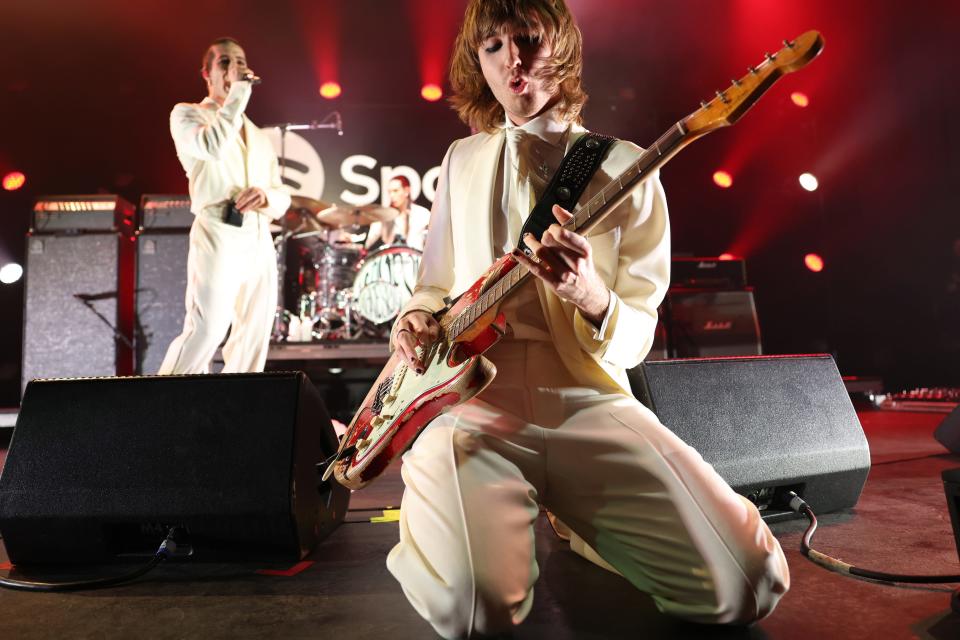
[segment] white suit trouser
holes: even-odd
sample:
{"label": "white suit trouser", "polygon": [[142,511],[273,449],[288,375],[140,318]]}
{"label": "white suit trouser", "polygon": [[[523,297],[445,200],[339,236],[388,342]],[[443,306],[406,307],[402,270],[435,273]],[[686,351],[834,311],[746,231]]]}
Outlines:
{"label": "white suit trouser", "polygon": [[225,373],[263,371],[276,310],[277,296],[277,269],[275,252],[267,217],[251,212],[244,215],[243,227],[236,227],[222,223],[219,212],[197,214],[191,229],[187,270],[186,309],[183,332],[171,342],[158,374],[179,374],[206,373],[217,348],[230,329],[230,335],[222,350]]}
{"label": "white suit trouser", "polygon": [[498,367],[497,379],[480,397],[434,420],[403,458],[402,474],[406,487],[401,507],[400,540],[390,553],[386,563],[416,610],[446,639],[501,632],[522,621],[531,608],[537,570],[533,528],[541,502],[635,586],[651,595],[660,611],[701,623],[749,623],[770,613],[789,586],[788,567],[779,544],[750,502],[736,494],[696,452],[663,426],[651,412],[631,397],[575,386],[549,343],[510,341],[496,346],[489,354]]}

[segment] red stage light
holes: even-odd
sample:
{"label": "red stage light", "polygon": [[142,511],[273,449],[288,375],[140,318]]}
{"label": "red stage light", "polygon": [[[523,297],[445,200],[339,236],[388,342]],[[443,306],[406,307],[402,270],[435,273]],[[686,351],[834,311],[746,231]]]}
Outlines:
{"label": "red stage light", "polygon": [[5,175],[2,182],[3,189],[9,191],[14,191],[20,189],[25,183],[26,177],[22,172],[14,171]]}
{"label": "red stage light", "polygon": [[443,94],[441,87],[436,84],[430,83],[423,85],[421,91],[421,96],[426,100],[432,102],[438,101],[442,98]]}
{"label": "red stage light", "polygon": [[803,108],[809,106],[809,97],[805,93],[799,92],[793,92],[790,97],[793,103],[797,106]]}
{"label": "red stage light", "polygon": [[813,253],[809,253],[804,258],[805,266],[811,271],[817,273],[821,272],[824,268],[824,261],[820,255]]}
{"label": "red stage light", "polygon": [[718,256],[718,260],[725,261],[734,260],[735,256],[733,254],[729,253],[723,253]]}
{"label": "red stage light", "polygon": [[713,175],[713,180],[716,185],[721,188],[727,188],[732,187],[733,181],[732,175],[726,171],[718,170]]}
{"label": "red stage light", "polygon": [[337,82],[329,81],[322,84],[319,90],[320,95],[324,98],[329,99],[334,99],[340,96],[342,92],[341,86]]}

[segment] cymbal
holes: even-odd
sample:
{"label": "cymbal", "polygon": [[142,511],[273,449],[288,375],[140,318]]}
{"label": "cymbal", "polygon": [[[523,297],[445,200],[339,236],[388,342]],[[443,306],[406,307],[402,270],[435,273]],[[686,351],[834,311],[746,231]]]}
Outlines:
{"label": "cymbal", "polygon": [[332,206],[328,203],[305,196],[299,195],[292,195],[290,209],[305,209],[310,211],[315,214]]}
{"label": "cymbal", "polygon": [[374,204],[355,206],[339,204],[330,207],[318,213],[316,218],[322,223],[334,227],[367,226],[375,222],[383,222],[391,220],[399,215],[399,211],[393,208]]}
{"label": "cymbal", "polygon": [[271,232],[280,232],[284,224],[287,231],[296,234],[308,232],[323,232],[329,228],[316,219],[316,214],[320,211],[330,208],[330,204],[304,196],[295,195],[291,197],[291,205],[281,218],[271,223],[270,228]]}

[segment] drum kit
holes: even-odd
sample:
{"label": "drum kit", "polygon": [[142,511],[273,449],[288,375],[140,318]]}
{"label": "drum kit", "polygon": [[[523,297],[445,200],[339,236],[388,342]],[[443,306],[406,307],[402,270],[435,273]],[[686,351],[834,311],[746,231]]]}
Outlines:
{"label": "drum kit", "polygon": [[[273,336],[275,342],[308,342],[316,340],[354,340],[366,338],[385,339],[402,306],[409,300],[416,282],[421,256],[420,251],[401,244],[387,245],[368,251],[362,242],[367,227],[376,222],[387,223],[401,214],[397,209],[376,205],[334,205],[303,196],[293,196],[291,206],[275,226],[280,286],[280,301]],[[292,290],[284,285],[287,269],[296,269]]]}

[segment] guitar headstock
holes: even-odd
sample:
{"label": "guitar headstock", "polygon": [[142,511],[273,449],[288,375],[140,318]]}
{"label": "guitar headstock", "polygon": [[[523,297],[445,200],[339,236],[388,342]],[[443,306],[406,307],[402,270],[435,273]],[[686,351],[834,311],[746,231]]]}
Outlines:
{"label": "guitar headstock", "polygon": [[734,124],[780,76],[802,69],[822,51],[824,42],[819,32],[811,30],[791,41],[784,41],[784,47],[774,54],[767,53],[763,62],[755,67],[748,67],[748,73],[732,83],[725,91],[717,91],[716,96],[709,101],[702,102],[700,109],[686,117],[682,122],[690,138],[698,137],[718,128]]}

